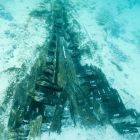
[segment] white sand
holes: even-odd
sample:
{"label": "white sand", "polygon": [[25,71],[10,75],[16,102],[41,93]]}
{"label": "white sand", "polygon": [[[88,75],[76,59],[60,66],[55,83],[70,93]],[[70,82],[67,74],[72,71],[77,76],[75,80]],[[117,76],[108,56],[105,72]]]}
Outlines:
{"label": "white sand", "polygon": [[5,12],[9,13],[12,17],[12,20],[0,17],[0,104],[2,103],[4,98],[5,98],[5,92],[10,83],[14,82],[16,74],[17,75],[18,74],[16,70],[22,71],[23,66],[28,67],[30,68],[34,63],[36,59],[38,56],[38,49],[42,47],[45,40],[46,34],[45,25],[45,21],[36,19],[29,16],[29,14],[31,11],[39,6],[40,0],[23,0],[25,1],[19,0],[9,0],[5,1],[0,1],[0,5],[3,5]]}

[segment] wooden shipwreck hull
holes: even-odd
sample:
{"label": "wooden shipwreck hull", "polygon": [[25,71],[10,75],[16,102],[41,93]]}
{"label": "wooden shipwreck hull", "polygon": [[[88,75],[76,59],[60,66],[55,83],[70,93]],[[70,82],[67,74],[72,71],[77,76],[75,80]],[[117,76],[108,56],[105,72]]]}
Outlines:
{"label": "wooden shipwreck hull", "polygon": [[[56,0],[51,3],[51,12],[49,13],[51,30],[50,33],[50,39],[46,46],[47,48],[45,60],[44,59],[45,64],[40,68],[40,72],[36,78],[34,85],[27,93],[24,99],[22,97],[20,94],[22,94],[21,89],[19,91],[20,93],[15,94],[15,99],[13,102],[13,106],[11,111],[8,125],[10,134],[8,139],[19,140],[24,140],[34,138],[38,136],[43,132],[56,132],[60,133],[62,129],[66,126],[74,126],[79,125],[90,128],[94,127],[96,125],[104,125],[108,124],[112,125],[117,132],[121,134],[130,133],[138,133],[140,125],[140,114],[133,109],[126,109],[124,104],[118,93],[116,89],[111,88],[105,76],[102,71],[98,68],[94,66],[83,65],[80,63],[82,52],[79,47],[80,37],[80,25],[78,25],[79,28],[77,32],[73,28],[77,23],[73,18],[70,11],[70,5],[68,1]],[[19,100],[20,96],[22,99]]]}

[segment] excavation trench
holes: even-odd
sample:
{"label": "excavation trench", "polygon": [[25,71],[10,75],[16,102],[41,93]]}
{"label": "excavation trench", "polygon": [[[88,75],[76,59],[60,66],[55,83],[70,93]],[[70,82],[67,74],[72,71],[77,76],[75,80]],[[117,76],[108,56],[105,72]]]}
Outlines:
{"label": "excavation trench", "polygon": [[[82,53],[79,47],[79,33],[74,31],[70,22],[69,21],[72,17],[68,15],[70,14],[68,1],[62,2],[64,1],[57,0],[52,3],[52,28],[50,34],[50,39],[47,45],[46,57],[42,66],[38,68],[39,72],[36,77],[32,85],[32,88],[25,93],[27,94],[23,97],[21,88],[15,95],[15,99],[13,102],[13,106],[11,111],[8,125],[10,134],[9,139],[20,140],[24,140],[34,138],[40,135],[44,132],[56,132],[60,133],[65,127],[70,126],[74,126],[79,125],[90,128],[94,127],[96,125],[104,125],[109,124],[113,126],[115,130],[122,134],[127,133],[137,133],[140,125],[139,119],[139,115],[134,109],[127,110],[120,97],[118,93],[115,89],[111,88],[105,76],[100,69],[93,66],[82,66],[80,62],[81,57]],[[127,120],[128,117],[132,119]]]}

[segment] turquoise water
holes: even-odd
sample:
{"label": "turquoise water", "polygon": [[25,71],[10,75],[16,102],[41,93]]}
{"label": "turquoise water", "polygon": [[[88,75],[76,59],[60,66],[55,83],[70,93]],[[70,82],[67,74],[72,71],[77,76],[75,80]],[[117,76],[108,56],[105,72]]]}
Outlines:
{"label": "turquoise water", "polygon": [[[71,11],[73,15],[82,28],[83,33],[86,37],[86,41],[80,40],[83,44],[92,41],[93,44],[96,44],[96,49],[91,45],[89,45],[89,49],[92,55],[90,57],[86,55],[83,56],[81,61],[82,65],[87,64],[96,66],[102,69],[108,80],[110,84],[113,88],[117,89],[127,109],[131,108],[135,109],[140,112],[140,46],[140,0],[68,0],[72,4]],[[49,7],[45,5],[43,0],[0,0],[0,65],[1,63],[0,72],[0,104],[2,103],[5,96],[5,92],[7,88],[14,78],[16,73],[5,73],[3,72],[10,68],[22,69],[23,64],[28,68],[35,60],[32,58],[37,56],[37,52],[41,47],[46,38],[46,33],[48,36],[48,32],[46,32],[46,28],[50,28],[44,24],[50,21],[43,21],[45,20],[31,18],[30,14],[33,10],[40,9],[44,6]],[[125,137],[121,136],[117,133],[114,130],[111,126],[106,126],[102,128],[96,128],[88,130],[80,127],[74,128],[68,128],[62,132],[62,134],[58,136],[57,134],[52,134],[50,139],[49,134],[42,134],[42,140],[48,139],[59,140],[71,140],[69,139],[78,140],[99,140],[104,138],[106,140],[137,140],[133,135]],[[7,118],[1,119],[6,125]]]}
{"label": "turquoise water", "polygon": [[[79,19],[81,23],[86,29],[86,31],[90,37],[98,47],[97,51],[92,58],[86,58],[86,55],[83,59],[83,63],[88,63],[93,64],[101,68],[106,74],[111,84],[120,91],[122,97],[128,108],[132,106],[140,111],[140,106],[139,101],[140,97],[139,90],[140,92],[139,84],[140,75],[139,77],[140,68],[139,64],[140,60],[140,25],[140,15],[139,17],[140,9],[140,0],[118,0],[114,1],[110,0],[102,1],[104,0],[97,0],[99,1],[94,0],[86,2],[85,0],[81,2],[72,0],[77,8]],[[122,69],[121,73],[114,64],[114,63],[118,65]],[[91,51],[95,51],[94,50],[91,46]],[[100,62],[99,60],[100,57]]]}

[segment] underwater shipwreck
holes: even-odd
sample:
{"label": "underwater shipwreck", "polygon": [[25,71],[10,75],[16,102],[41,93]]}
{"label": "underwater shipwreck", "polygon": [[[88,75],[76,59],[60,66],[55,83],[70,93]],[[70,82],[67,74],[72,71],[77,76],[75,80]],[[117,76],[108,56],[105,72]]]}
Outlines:
{"label": "underwater shipwreck", "polygon": [[[73,127],[79,126],[90,129],[99,126],[111,125],[115,131],[121,135],[133,134],[137,136],[137,139],[140,139],[139,135],[140,131],[140,113],[133,108],[127,109],[117,90],[110,85],[105,75],[101,69],[92,65],[83,65],[81,62],[81,57],[85,55],[91,56],[93,54],[88,49],[88,45],[94,45],[91,40],[91,44],[83,44],[87,47],[82,48],[81,46],[85,39],[85,37],[90,38],[87,32],[83,35],[83,28],[81,25],[73,15],[74,8],[68,0],[45,1],[46,6],[45,6],[40,10],[35,10],[30,13],[30,17],[43,18],[46,22],[46,27],[49,34],[44,44],[43,50],[40,51],[39,57],[33,65],[29,74],[25,74],[19,81],[10,85],[6,92],[7,95],[0,107],[0,113],[2,117],[8,108],[8,114],[9,116],[7,120],[7,130],[3,129],[3,122],[0,122],[0,140],[31,140],[41,136],[41,134],[46,132],[50,134],[55,133],[61,134],[65,127]],[[11,102],[10,110],[8,107],[9,102]]]}

